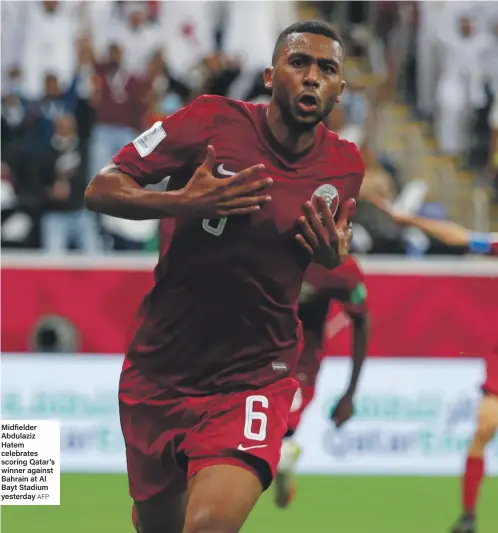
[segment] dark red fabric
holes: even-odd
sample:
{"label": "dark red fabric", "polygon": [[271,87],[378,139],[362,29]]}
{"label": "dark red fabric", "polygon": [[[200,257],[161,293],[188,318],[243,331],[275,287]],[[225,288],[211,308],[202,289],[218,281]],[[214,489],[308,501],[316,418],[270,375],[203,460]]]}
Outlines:
{"label": "dark red fabric", "polygon": [[179,394],[195,395],[262,387],[292,374],[298,354],[299,333],[297,311],[297,299],[309,258],[296,242],[295,235],[302,204],[311,198],[320,185],[332,186],[340,203],[358,194],[364,170],[358,150],[353,144],[341,140],[321,124],[318,129],[314,146],[304,155],[296,157],[277,147],[266,123],[266,106],[244,103],[220,97],[204,96],[164,120],[162,124],[122,149],[113,159],[118,167],[144,184],[170,176],[169,187],[175,189],[184,185],[201,162],[208,144],[213,145],[216,151],[215,175],[221,178],[259,163],[266,165],[257,178],[272,177],[274,182],[271,188],[272,202],[251,216],[230,218],[226,220],[177,219],[167,254],[162,254],[155,272],[155,285],[143,301],[127,356],[129,363],[156,376],[157,384]]}

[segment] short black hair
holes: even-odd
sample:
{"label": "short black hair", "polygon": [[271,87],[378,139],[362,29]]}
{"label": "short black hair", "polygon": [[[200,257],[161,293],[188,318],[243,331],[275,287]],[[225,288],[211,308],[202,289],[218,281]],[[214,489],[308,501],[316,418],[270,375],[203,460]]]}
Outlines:
{"label": "short black hair", "polygon": [[334,28],[334,27],[325,21],[317,20],[307,20],[296,22],[284,29],[280,34],[277,40],[273,51],[272,60],[272,64],[274,65],[280,48],[289,35],[296,33],[308,33],[325,36],[339,43],[343,52],[343,62],[345,55],[345,46],[343,40],[338,32]]}

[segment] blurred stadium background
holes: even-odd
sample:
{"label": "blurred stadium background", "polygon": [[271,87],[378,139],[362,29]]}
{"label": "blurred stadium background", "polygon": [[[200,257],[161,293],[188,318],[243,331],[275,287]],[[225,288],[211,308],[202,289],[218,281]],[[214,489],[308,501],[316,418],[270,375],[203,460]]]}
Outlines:
{"label": "blurred stadium background", "polygon": [[[348,369],[348,325],[340,311],[332,308],[328,330],[328,361],[320,375],[319,394],[306,414],[299,436],[303,448],[297,500],[289,510],[278,511],[267,493],[244,529],[244,533],[438,533],[446,530],[459,512],[459,480],[483,374],[479,357],[495,343],[498,318],[498,261],[464,257],[466,250],[446,246],[413,229],[399,229],[374,203],[380,197],[390,199],[401,209],[461,223],[477,231],[498,231],[498,4],[494,2],[239,2],[107,1],[41,2],[1,1],[2,114],[1,147],[2,333],[2,417],[6,419],[57,418],[62,421],[61,507],[2,508],[2,531],[9,533],[131,533],[130,510],[116,400],[117,379],[129,325],[135,309],[150,284],[157,246],[157,222],[130,223],[84,211],[82,194],[89,178],[138,132],[204,92],[263,102],[268,98],[260,79],[280,29],[299,18],[322,18],[336,23],[347,43],[346,78],[349,86],[343,103],[329,118],[329,126],[361,147],[367,170],[355,219],[354,249],[365,269],[373,321],[371,352],[358,393],[356,419],[340,432],[334,432],[325,419],[329,405],[341,391]],[[488,479],[483,487],[479,533],[497,533],[498,529],[498,443],[496,439],[489,450]]]}

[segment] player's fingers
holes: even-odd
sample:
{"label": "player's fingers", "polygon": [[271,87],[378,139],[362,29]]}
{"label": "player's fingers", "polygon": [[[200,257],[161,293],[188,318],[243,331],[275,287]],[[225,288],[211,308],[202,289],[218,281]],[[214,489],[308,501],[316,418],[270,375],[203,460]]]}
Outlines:
{"label": "player's fingers", "polygon": [[311,201],[307,201],[302,207],[303,212],[308,223],[317,239],[317,246],[319,242],[323,245],[328,245],[328,242],[326,234],[325,229],[321,220],[318,213],[314,207]]}
{"label": "player's fingers", "polygon": [[265,164],[257,164],[259,165],[254,165],[245,169],[238,173],[240,178],[243,180],[245,180],[254,176],[265,168]]}
{"label": "player's fingers", "polygon": [[231,209],[239,207],[245,207],[255,205],[259,205],[261,206],[271,201],[271,196],[268,195],[264,196],[244,196],[231,199],[222,203],[222,207],[225,208]]}
{"label": "player's fingers", "polygon": [[228,187],[232,187],[239,184],[243,183],[252,177],[256,175],[265,168],[265,164],[258,164],[247,168],[236,174],[230,178],[225,181],[225,185]]}
{"label": "player's fingers", "polygon": [[237,197],[246,195],[263,190],[269,187],[273,184],[273,180],[270,178],[264,178],[266,179],[259,180],[249,183],[244,184],[240,184],[229,189],[227,189],[226,194],[229,197]]}
{"label": "player's fingers", "polygon": [[313,251],[312,247],[311,247],[303,236],[299,234],[298,233],[295,237],[297,241],[301,246],[303,248],[307,251],[309,255],[313,255]]}
{"label": "player's fingers", "polygon": [[317,200],[319,211],[324,225],[331,240],[336,241],[339,239],[339,235],[334,219],[332,212],[329,206],[324,198],[320,197]]}
{"label": "player's fingers", "polygon": [[306,240],[309,245],[314,249],[319,249],[319,241],[317,236],[309,222],[306,217],[299,217],[298,221],[301,227],[303,236]]}
{"label": "player's fingers", "polygon": [[212,145],[208,145],[206,150],[207,150],[206,156],[201,166],[203,169],[212,172],[216,159],[216,153],[214,148]]}
{"label": "player's fingers", "polygon": [[344,231],[347,230],[347,226],[354,213],[355,208],[356,206],[356,202],[353,198],[349,198],[343,203],[341,207],[338,221],[337,226]]}
{"label": "player's fingers", "polygon": [[220,216],[234,216],[249,215],[253,213],[257,212],[262,208],[258,205],[252,205],[252,206],[233,208],[225,208],[220,210],[219,213]]}

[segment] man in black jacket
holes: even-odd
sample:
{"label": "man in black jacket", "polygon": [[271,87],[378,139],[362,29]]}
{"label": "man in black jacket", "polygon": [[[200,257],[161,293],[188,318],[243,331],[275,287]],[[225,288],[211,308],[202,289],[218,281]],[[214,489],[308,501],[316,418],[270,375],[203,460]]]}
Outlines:
{"label": "man in black jacket", "polygon": [[98,253],[102,248],[101,239],[95,214],[87,211],[83,208],[86,183],[84,164],[75,121],[72,115],[65,114],[56,118],[54,131],[49,148],[41,157],[39,168],[40,184],[43,191],[43,214],[41,220],[41,239],[42,247],[49,252],[60,253],[67,249],[72,245],[87,253]]}

